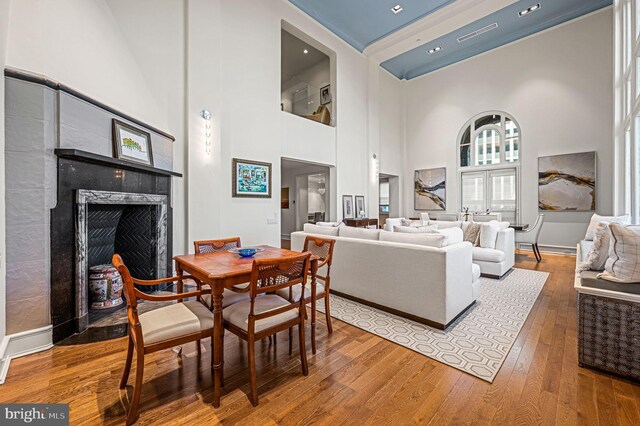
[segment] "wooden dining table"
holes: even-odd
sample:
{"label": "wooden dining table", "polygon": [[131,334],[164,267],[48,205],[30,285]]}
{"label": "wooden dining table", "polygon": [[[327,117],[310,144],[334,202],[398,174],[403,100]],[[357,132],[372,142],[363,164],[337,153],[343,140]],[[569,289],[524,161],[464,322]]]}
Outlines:
{"label": "wooden dining table", "polygon": [[[214,325],[213,330],[213,359],[214,381],[213,406],[217,408],[220,404],[222,370],[224,362],[223,357],[222,338],[224,331],[222,308],[223,290],[236,285],[250,282],[252,268],[254,259],[269,258],[282,258],[300,254],[298,252],[266,245],[256,246],[265,250],[249,258],[242,258],[238,255],[225,250],[209,253],[181,255],[174,257],[177,276],[182,277],[186,272],[199,280],[204,284],[208,284],[211,289]],[[319,258],[312,255],[310,261],[311,285],[314,289],[318,266]],[[180,277],[178,284],[178,292],[183,292],[183,282]],[[315,328],[315,315],[312,315],[312,335]]]}

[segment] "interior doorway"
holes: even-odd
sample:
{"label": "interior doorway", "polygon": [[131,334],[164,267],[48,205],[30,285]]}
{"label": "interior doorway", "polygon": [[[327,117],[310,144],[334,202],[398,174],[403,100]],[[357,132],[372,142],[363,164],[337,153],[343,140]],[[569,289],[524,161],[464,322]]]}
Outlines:
{"label": "interior doorway", "polygon": [[399,177],[397,176],[380,173],[379,178],[379,224],[383,226],[387,218],[395,218],[400,217],[400,190]]}
{"label": "interior doorway", "polygon": [[331,191],[333,167],[325,165],[284,158],[281,161],[281,236],[284,245],[290,238],[291,233],[302,230],[305,223],[325,222],[335,220],[335,207],[332,202]]}

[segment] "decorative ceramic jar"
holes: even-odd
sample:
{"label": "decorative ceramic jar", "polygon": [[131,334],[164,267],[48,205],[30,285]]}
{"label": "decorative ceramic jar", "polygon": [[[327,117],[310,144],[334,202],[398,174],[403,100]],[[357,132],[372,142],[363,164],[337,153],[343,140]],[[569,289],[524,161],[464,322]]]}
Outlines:
{"label": "decorative ceramic jar", "polygon": [[122,279],[117,269],[111,264],[92,266],[89,271],[89,289],[91,297],[91,309],[106,309],[121,305],[123,301],[122,295],[123,287]]}

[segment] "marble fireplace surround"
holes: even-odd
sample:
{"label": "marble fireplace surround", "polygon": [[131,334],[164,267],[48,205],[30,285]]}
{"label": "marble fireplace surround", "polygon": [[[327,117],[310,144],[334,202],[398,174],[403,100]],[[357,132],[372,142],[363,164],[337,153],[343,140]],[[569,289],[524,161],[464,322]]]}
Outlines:
{"label": "marble fireplace surround", "polygon": [[76,199],[77,206],[76,229],[76,275],[75,279],[76,311],[80,329],[87,329],[89,311],[88,270],[88,210],[90,204],[117,205],[157,205],[157,222],[156,226],[157,244],[156,269],[159,275],[167,263],[167,217],[168,201],[167,196],[162,195],[78,189]]}

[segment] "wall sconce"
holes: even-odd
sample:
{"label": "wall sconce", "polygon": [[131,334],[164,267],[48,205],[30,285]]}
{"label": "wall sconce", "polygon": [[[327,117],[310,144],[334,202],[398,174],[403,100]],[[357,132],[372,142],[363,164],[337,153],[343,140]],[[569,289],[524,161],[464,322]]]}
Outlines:
{"label": "wall sconce", "polygon": [[211,153],[211,113],[207,110],[203,110],[201,113],[202,118],[204,119],[206,124],[205,133],[205,143],[206,153],[209,154]]}

